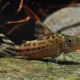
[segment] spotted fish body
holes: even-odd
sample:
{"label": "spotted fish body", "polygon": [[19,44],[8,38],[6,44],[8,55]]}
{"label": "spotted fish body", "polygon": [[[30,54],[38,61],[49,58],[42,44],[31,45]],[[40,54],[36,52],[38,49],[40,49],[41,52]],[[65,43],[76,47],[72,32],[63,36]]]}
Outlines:
{"label": "spotted fish body", "polygon": [[[1,46],[0,51],[0,55],[5,56],[20,55],[28,57],[26,58],[36,59],[40,59],[44,58],[49,57],[53,58],[59,56],[62,52],[67,53],[73,51],[75,51],[80,49],[80,38],[78,37],[72,36],[62,35],[64,34],[52,33],[43,23],[37,22],[36,23],[37,25],[35,29],[35,37],[36,35],[39,39],[34,40],[30,41],[23,41],[22,45],[17,45],[15,44],[6,37],[5,35],[1,34],[0,33],[0,38],[1,36],[4,43],[2,43]],[[4,44],[4,47],[3,45]]]}
{"label": "spotted fish body", "polygon": [[[24,45],[19,46],[15,46],[15,48],[16,48],[18,53],[24,55],[29,58],[32,58],[37,59],[35,58],[39,59],[43,58],[50,57],[54,58],[55,56],[60,55],[58,54],[62,51],[61,50],[60,48],[58,53],[57,50],[57,46],[60,46],[62,42],[61,41],[63,37],[62,38],[59,34],[60,40],[60,41],[58,44],[55,39],[57,39],[56,35],[57,36],[59,35],[56,34],[52,36],[48,35],[50,36],[46,36],[41,39],[34,40],[32,41],[28,41],[23,44]],[[60,42],[61,42],[61,43],[60,44]]]}

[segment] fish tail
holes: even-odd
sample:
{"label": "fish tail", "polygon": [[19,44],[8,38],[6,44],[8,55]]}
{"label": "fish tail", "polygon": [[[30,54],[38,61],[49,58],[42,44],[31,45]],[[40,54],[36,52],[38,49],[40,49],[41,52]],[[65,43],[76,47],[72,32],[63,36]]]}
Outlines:
{"label": "fish tail", "polygon": [[8,38],[4,35],[5,34],[0,33],[0,37],[3,41],[5,43],[14,45],[14,43]]}
{"label": "fish tail", "polygon": [[17,55],[16,52],[14,45],[15,47],[15,43],[14,43],[4,35],[5,34],[0,33],[0,38],[1,38],[3,42],[0,42],[0,57],[4,57],[15,56]]}

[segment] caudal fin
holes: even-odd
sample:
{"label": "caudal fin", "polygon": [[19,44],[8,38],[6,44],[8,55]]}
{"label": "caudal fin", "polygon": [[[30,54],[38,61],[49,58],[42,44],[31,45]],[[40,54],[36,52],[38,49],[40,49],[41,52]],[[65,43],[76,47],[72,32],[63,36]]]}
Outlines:
{"label": "caudal fin", "polygon": [[14,45],[16,43],[14,43],[8,38],[4,35],[5,34],[0,33],[0,37],[3,41],[5,43]]}
{"label": "caudal fin", "polygon": [[0,56],[3,57],[16,56],[17,55],[15,49],[14,45],[16,44],[14,43],[4,35],[5,34],[0,33],[0,37],[3,41],[3,44],[1,41],[0,46]]}

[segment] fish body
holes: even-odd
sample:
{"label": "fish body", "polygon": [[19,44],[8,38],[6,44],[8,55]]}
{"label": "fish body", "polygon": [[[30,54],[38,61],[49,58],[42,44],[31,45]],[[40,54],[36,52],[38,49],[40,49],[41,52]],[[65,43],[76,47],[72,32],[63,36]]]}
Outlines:
{"label": "fish body", "polygon": [[[75,39],[78,39],[78,37],[73,37],[69,36],[65,35],[67,36],[60,34],[54,34],[52,35],[46,36],[41,39],[34,40],[32,41],[28,41],[23,44],[20,46],[15,46],[15,48],[17,51],[17,53],[25,56],[28,58],[35,59],[40,59],[48,57],[54,58],[58,56],[62,53],[64,52],[65,54],[69,52],[76,51],[78,48],[79,50],[80,42],[78,45],[77,42],[75,44],[75,40],[78,41]],[[69,38],[74,40],[73,44],[72,41],[71,43],[69,42],[67,42]]]}
{"label": "fish body", "polygon": [[40,59],[48,57],[54,58],[58,56],[63,52],[66,53],[79,50],[80,48],[80,38],[75,36],[70,36],[62,34],[54,33],[51,32],[47,27],[47,26],[42,23],[38,21],[36,23],[37,25],[35,29],[35,36],[39,37],[38,38],[38,39],[30,41],[24,40],[22,44],[23,45],[18,45],[14,43],[10,40],[3,34],[1,32],[0,37],[2,37],[2,39],[4,43],[1,44],[0,53],[1,56],[8,56],[21,55],[31,59]]}
{"label": "fish body", "polygon": [[[63,37],[60,36],[62,35],[56,34],[52,35],[54,36],[49,35],[44,37],[43,38],[31,41],[28,41],[23,44],[20,46],[15,46],[16,51],[17,49],[18,54],[24,55],[29,58],[40,59],[48,57],[52,57],[53,58],[61,53],[61,46],[62,42],[61,41]],[[59,37],[61,38],[59,38],[60,42],[57,42],[57,38]],[[58,46],[58,50],[57,52],[57,48]]]}

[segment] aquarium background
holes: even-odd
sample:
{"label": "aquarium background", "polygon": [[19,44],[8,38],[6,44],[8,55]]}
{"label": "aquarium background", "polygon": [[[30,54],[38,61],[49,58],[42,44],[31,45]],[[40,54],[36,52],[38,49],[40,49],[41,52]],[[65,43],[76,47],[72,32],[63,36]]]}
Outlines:
{"label": "aquarium background", "polygon": [[[80,2],[79,0],[24,0],[24,4],[28,6],[31,10],[33,10],[34,13],[43,21],[51,14],[56,11],[64,7],[74,7],[75,4]],[[20,27],[10,34],[7,34],[13,27],[17,25],[18,24],[13,24],[5,26],[4,28],[0,29],[0,33],[3,33],[10,39],[15,43],[17,44],[21,44],[22,42],[22,40],[32,40],[37,38],[34,36],[34,32],[35,26],[36,26],[34,21],[31,19],[27,22],[22,24]],[[0,11],[1,9],[0,14],[0,26],[1,26],[7,22],[10,21],[20,20],[26,18],[27,15],[24,11],[24,9],[21,9],[17,14],[17,10],[19,6],[20,2],[20,0],[0,0]],[[10,4],[7,6],[2,10],[1,10],[4,5],[8,2],[10,1]]]}

